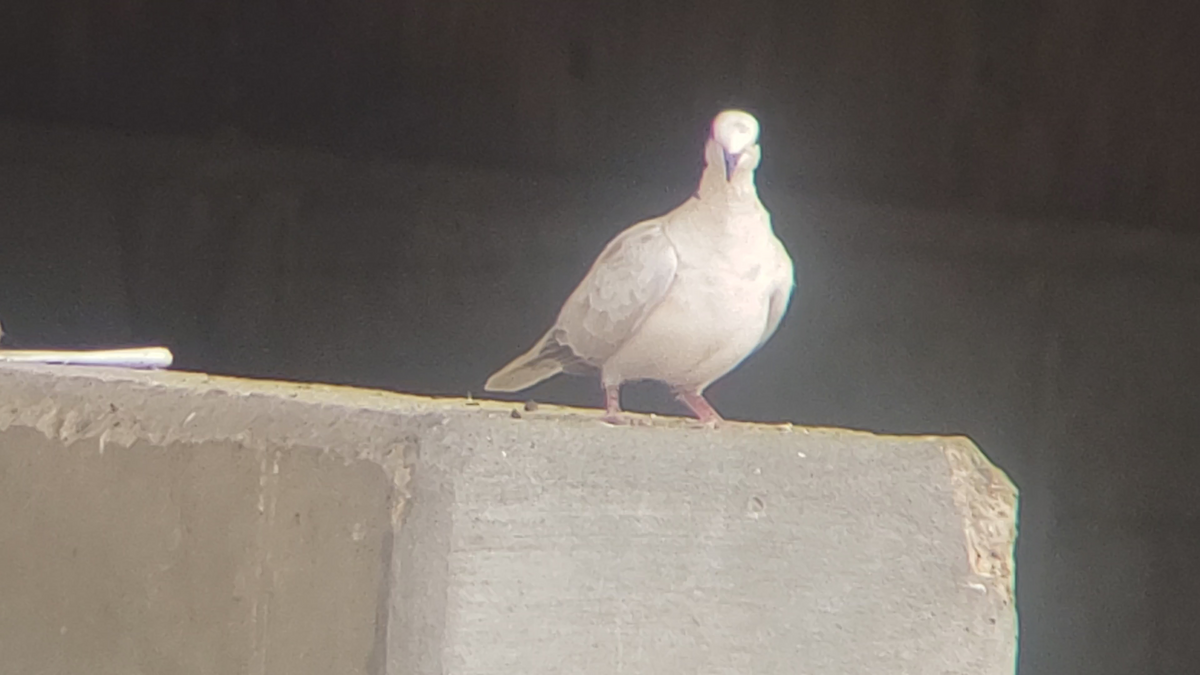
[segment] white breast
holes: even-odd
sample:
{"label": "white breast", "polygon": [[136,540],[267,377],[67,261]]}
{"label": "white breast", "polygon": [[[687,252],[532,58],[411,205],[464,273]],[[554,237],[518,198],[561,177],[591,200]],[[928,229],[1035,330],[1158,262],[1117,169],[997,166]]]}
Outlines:
{"label": "white breast", "polygon": [[632,338],[603,366],[603,380],[608,383],[642,379],[660,380],[674,386],[701,389],[732,370],[756,348],[766,329],[773,286],[774,247],[763,247],[759,250],[747,250],[748,245],[681,255],[680,265],[674,281],[664,300],[646,319]]}

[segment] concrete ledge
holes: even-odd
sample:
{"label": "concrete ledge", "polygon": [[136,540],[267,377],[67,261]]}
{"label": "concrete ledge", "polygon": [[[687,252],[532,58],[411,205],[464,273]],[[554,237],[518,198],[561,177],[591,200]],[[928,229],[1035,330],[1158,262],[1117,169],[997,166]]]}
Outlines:
{"label": "concrete ledge", "polygon": [[684,674],[1013,673],[1017,626],[1012,596],[1016,493],[1006,478],[963,438],[887,437],[841,430],[735,425],[710,433],[661,418],[653,427],[610,428],[589,412],[544,406],[532,412],[501,403],[427,399],[356,389],[212,378],[200,374],[6,365],[0,370],[0,660],[10,672],[65,673],[375,674],[602,673]]}

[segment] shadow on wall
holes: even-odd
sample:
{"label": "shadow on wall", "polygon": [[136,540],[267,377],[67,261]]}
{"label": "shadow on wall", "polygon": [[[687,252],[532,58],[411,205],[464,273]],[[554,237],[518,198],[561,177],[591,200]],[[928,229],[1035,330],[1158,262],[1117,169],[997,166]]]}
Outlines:
{"label": "shadow on wall", "polygon": [[[1198,240],[1092,226],[1070,229],[943,214],[922,214],[809,200],[776,188],[764,174],[761,193],[797,263],[799,283],[791,314],[765,349],[711,389],[713,402],[727,417],[915,433],[966,433],[976,440],[1022,489],[1019,596],[1022,619],[1022,673],[1169,673],[1200,658],[1193,636],[1200,622],[1200,583],[1184,561],[1200,558],[1198,454],[1191,451],[1200,428],[1191,389],[1200,376]],[[178,367],[223,373],[356,384],[429,394],[479,394],[485,377],[537,338],[608,238],[631,222],[673,208],[693,186],[604,183],[438,167],[361,163],[314,154],[0,127],[0,207],[6,235],[0,251],[0,313],[17,346],[96,346],[152,341],[173,347]],[[601,396],[593,381],[561,378],[527,393],[534,399],[597,406]],[[632,409],[681,412],[663,391],[649,385],[631,388],[625,404]]]}

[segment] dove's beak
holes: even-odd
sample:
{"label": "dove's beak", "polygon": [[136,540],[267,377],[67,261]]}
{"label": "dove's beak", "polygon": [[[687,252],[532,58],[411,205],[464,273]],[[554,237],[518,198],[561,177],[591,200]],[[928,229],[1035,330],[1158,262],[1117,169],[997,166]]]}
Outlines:
{"label": "dove's beak", "polygon": [[727,181],[731,180],[733,173],[737,166],[738,161],[740,157],[740,153],[736,154],[727,151],[723,151],[724,162],[726,171],[726,179]]}

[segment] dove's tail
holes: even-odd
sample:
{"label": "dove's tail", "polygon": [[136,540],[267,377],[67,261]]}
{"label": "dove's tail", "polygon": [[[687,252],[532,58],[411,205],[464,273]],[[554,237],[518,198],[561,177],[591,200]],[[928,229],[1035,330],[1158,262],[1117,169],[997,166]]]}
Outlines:
{"label": "dove's tail", "polygon": [[502,392],[514,392],[521,391],[564,371],[563,365],[550,350],[546,350],[546,338],[537,343],[532,349],[518,357],[492,375],[484,385],[485,391]]}

